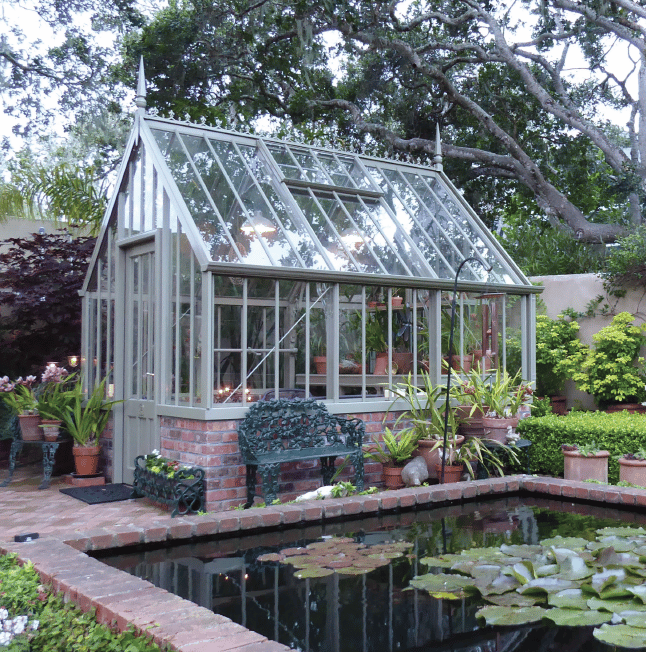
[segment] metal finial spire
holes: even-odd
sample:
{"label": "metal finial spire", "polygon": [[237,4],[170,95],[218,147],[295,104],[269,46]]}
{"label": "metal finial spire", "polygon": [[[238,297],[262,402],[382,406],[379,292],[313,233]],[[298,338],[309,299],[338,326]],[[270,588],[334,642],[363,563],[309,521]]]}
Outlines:
{"label": "metal finial spire", "polygon": [[436,135],[435,154],[433,160],[433,164],[435,169],[439,171],[443,171],[442,157],[441,146],[440,131],[439,120],[436,124]]}
{"label": "metal finial spire", "polygon": [[135,99],[135,104],[139,110],[145,111],[147,105],[146,100],[146,85],[144,69],[144,62],[142,55],[140,59],[137,88],[137,93]]}

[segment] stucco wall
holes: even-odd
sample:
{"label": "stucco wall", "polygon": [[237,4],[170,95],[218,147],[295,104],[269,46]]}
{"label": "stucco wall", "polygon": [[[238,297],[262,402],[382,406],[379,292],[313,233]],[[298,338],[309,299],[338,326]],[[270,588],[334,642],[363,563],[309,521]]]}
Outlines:
{"label": "stucco wall", "polygon": [[[594,274],[550,276],[533,277],[530,279],[545,288],[538,301],[545,305],[539,307],[539,313],[542,307],[550,318],[556,318],[564,309],[571,308],[578,312],[585,312],[590,304],[600,296],[604,298],[599,306],[595,307],[594,315],[589,317],[581,317],[577,319],[580,326],[579,338],[587,344],[591,344],[593,335],[611,322],[614,315],[624,311],[631,312],[636,318],[636,323],[643,323],[646,319],[646,289],[642,288],[629,290],[625,297],[617,298],[608,296],[603,286],[603,279]],[[569,407],[579,404],[583,407],[593,409],[595,406],[591,396],[577,390],[573,383],[568,381],[565,388]]]}

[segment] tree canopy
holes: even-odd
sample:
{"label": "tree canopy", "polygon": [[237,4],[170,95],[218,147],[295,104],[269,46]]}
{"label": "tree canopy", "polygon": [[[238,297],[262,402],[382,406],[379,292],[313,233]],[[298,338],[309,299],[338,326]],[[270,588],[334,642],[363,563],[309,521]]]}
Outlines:
{"label": "tree canopy", "polygon": [[[498,0],[353,0],[279,3],[274,0],[176,0],[125,39],[126,69],[131,70],[141,54],[146,60],[151,103],[162,109],[223,120],[232,127],[264,115],[291,121],[309,135],[324,133],[333,123],[341,137],[354,143],[379,142],[391,152],[427,157],[433,156],[435,122],[442,123],[442,153],[451,172],[490,215],[500,215],[501,201],[520,193],[531,209],[584,242],[609,242],[622,235],[631,224],[641,222],[646,175],[646,139],[637,137],[643,122],[646,126],[646,89],[633,82],[641,73],[646,49],[646,11],[640,2],[620,1],[524,0],[511,4]],[[602,116],[607,108],[627,110],[627,130],[614,129]]]}

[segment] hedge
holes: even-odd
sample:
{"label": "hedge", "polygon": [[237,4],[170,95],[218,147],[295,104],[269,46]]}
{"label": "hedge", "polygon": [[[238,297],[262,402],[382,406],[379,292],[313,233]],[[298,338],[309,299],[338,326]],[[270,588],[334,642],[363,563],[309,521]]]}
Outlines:
{"label": "hedge", "polygon": [[596,442],[599,448],[610,452],[609,471],[609,481],[617,484],[619,477],[619,465],[616,457],[626,453],[634,453],[642,448],[646,448],[646,415],[632,414],[625,412],[609,414],[604,412],[573,412],[566,416],[549,415],[544,417],[531,417],[521,421],[516,429],[519,434],[532,442],[531,453],[532,469],[534,473],[556,477],[562,476],[564,467],[561,447],[562,443],[582,444]]}

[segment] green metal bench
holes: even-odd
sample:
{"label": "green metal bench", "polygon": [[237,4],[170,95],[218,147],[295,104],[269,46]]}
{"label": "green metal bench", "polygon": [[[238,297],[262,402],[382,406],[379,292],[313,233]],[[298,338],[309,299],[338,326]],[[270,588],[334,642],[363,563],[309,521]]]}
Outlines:
{"label": "green metal bench", "polygon": [[320,459],[324,485],[329,485],[335,472],[334,462],[337,457],[346,456],[355,469],[355,485],[359,491],[363,490],[364,480],[364,467],[362,446],[365,427],[360,418],[348,419],[329,414],[325,406],[311,399],[280,399],[258,402],[252,405],[238,428],[238,439],[243,462],[246,466],[247,508],[252,505],[256,491],[256,474],[260,473],[265,501],[268,505],[276,500],[279,486],[278,479],[281,463],[316,459]]}

